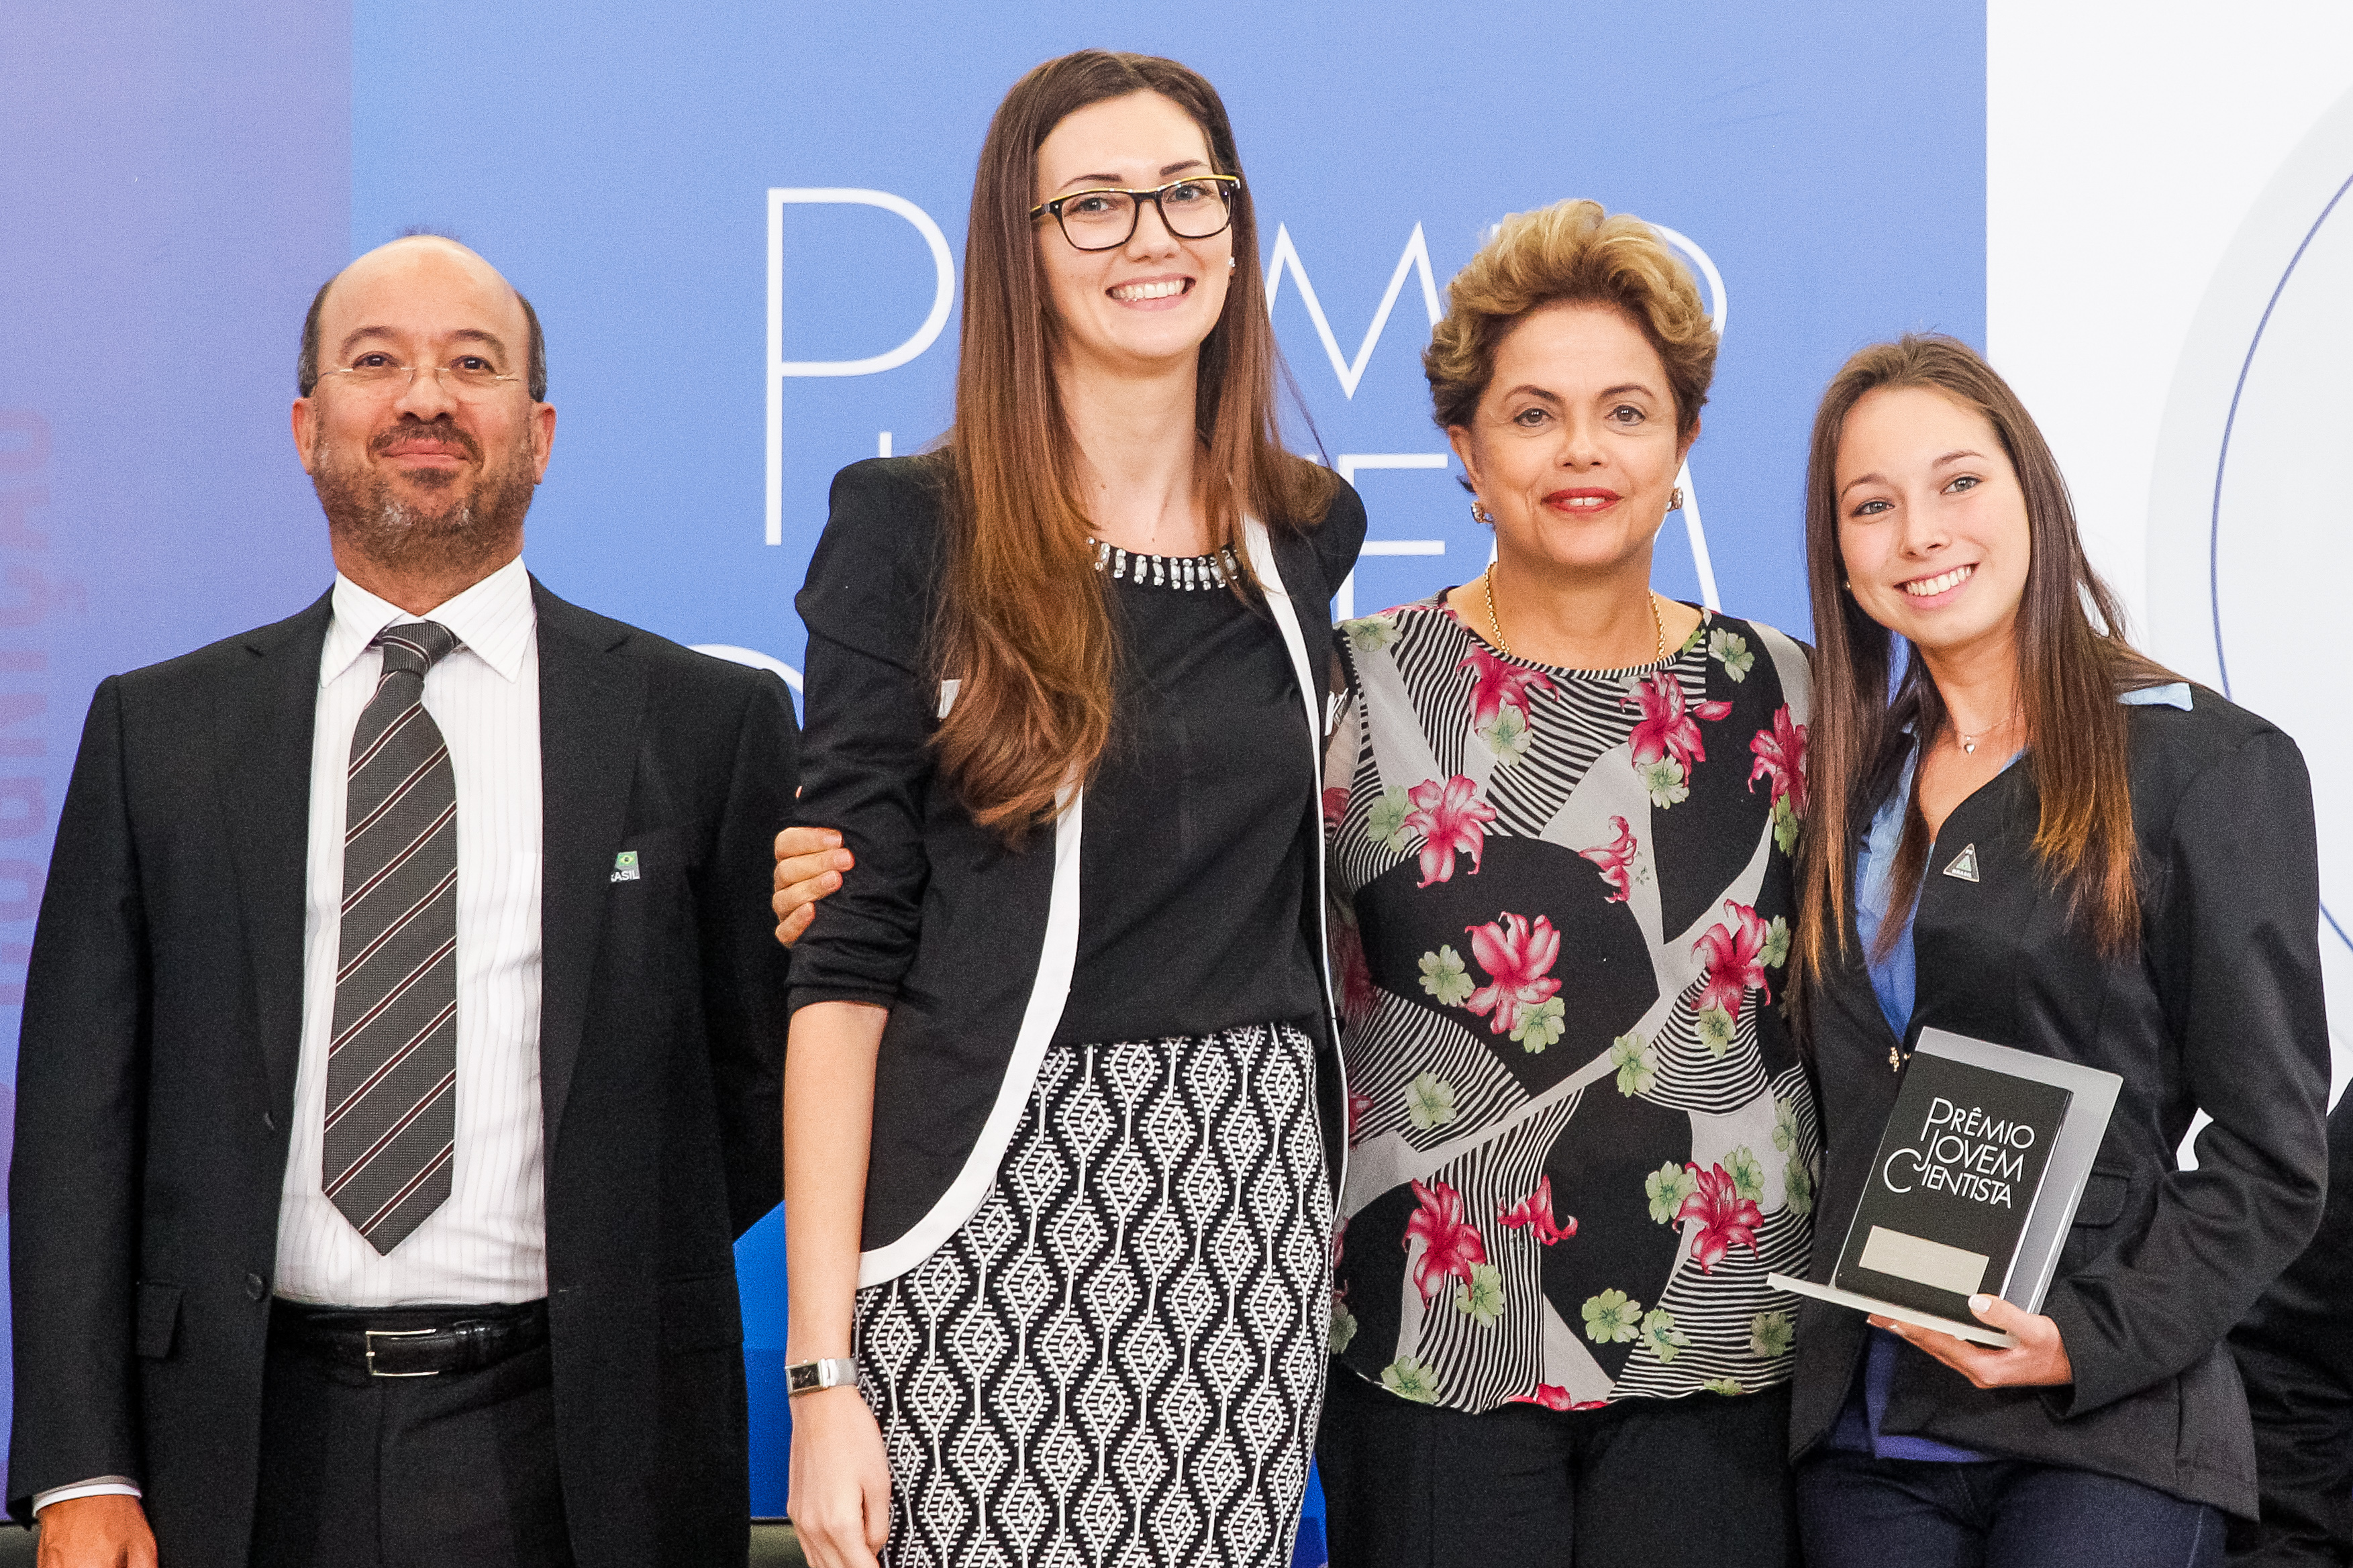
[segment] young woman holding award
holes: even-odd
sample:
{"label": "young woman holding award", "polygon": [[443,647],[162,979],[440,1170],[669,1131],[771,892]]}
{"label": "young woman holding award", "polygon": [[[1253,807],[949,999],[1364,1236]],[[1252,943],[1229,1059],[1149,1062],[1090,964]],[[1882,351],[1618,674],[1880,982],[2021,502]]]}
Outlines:
{"label": "young woman holding award", "polygon": [[[2118,1565],[2220,1563],[2223,1513],[2253,1517],[2256,1500],[2253,1436],[2225,1335],[2299,1249],[2320,1215],[2328,1053],[2317,945],[2317,868],[2310,785],[2298,748],[2275,727],[2159,668],[2124,642],[2115,601],[2084,557],[2063,483],[2042,435],[2009,387],[1972,350],[1947,337],[1909,337],[1859,353],[1831,384],[1815,424],[1808,484],[1808,552],[1817,653],[1809,784],[1814,816],[1799,871],[1799,1005],[1814,1061],[1827,1147],[1813,1279],[1824,1284],[1870,1173],[1912,1047],[1929,1026],[2121,1075],[2122,1089],[2040,1313],[1981,1294],[1969,1307],[2014,1342],[2000,1349],[1816,1300],[1801,1310],[1792,1435],[1807,1559],[1818,1568],[1878,1568],[1885,1563]],[[2202,1109],[2195,1169],[2177,1169],[2176,1150]]]}
{"label": "young woman holding award", "polygon": [[1287,1566],[1323,1389],[1339,1089],[1319,931],[1318,733],[1330,668],[1327,600],[1353,565],[1364,519],[1352,490],[1276,441],[1271,341],[1250,196],[1224,108],[1200,76],[1167,59],[1089,50],[1039,65],[1008,94],[983,147],[972,201],[955,426],[939,451],[845,469],[797,605],[810,631],[801,821],[839,831],[861,868],[795,954],[784,1111],[794,1427],[789,1509],[818,1568],[987,1562]]}

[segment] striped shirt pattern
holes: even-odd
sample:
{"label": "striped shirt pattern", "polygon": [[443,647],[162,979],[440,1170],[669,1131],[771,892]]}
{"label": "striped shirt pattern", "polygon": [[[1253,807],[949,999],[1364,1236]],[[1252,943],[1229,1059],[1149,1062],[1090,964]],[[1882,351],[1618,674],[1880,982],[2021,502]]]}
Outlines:
{"label": "striped shirt pattern", "polygon": [[322,1182],[337,975],[343,953],[347,773],[353,736],[382,677],[381,632],[420,618],[338,576],[321,668],[311,783],[302,1030],[288,1163],[281,1195],[275,1292],[292,1300],[352,1307],[524,1301],[546,1295],[544,1151],[540,1082],[542,803],[538,653],[529,575],[519,559],[427,615],[460,643],[424,677],[422,703],[447,743],[457,806],[455,1098],[448,1196],[403,1242],[380,1254],[324,1194]]}

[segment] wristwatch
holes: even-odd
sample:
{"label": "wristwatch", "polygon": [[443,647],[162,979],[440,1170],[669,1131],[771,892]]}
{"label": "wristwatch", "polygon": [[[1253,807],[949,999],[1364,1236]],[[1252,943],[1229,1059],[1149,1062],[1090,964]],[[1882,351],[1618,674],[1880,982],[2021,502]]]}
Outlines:
{"label": "wristwatch", "polygon": [[789,1396],[793,1396],[842,1385],[855,1385],[857,1382],[857,1363],[853,1357],[821,1359],[788,1363],[785,1369]]}

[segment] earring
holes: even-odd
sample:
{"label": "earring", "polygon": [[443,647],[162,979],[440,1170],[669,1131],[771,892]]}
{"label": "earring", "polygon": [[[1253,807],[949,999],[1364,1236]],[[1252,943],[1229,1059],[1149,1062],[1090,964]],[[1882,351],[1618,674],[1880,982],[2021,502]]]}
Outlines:
{"label": "earring", "polygon": [[1484,510],[1474,497],[1471,503],[1471,512],[1475,521],[1485,526],[1493,527],[1494,523],[1493,516]]}
{"label": "earring", "polygon": [[1678,485],[1672,489],[1667,510],[1671,511],[1682,510],[1684,505],[1683,492]]}
{"label": "earring", "polygon": [[1229,256],[1229,272],[1235,269],[1236,264],[1236,258]]}

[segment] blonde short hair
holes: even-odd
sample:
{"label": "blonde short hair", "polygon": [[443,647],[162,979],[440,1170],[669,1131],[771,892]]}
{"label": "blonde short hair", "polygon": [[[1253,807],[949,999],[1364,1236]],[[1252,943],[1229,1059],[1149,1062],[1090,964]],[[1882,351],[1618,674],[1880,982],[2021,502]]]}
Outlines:
{"label": "blonde short hair", "polygon": [[1689,270],[1651,226],[1629,214],[1609,215],[1597,201],[1571,199],[1527,213],[1511,215],[1449,286],[1450,308],[1422,357],[1440,426],[1468,426],[1493,376],[1496,348],[1521,319],[1540,307],[1560,303],[1595,303],[1620,309],[1649,341],[1663,364],[1676,409],[1678,435],[1688,437],[1695,427],[1712,377],[1719,340]]}

